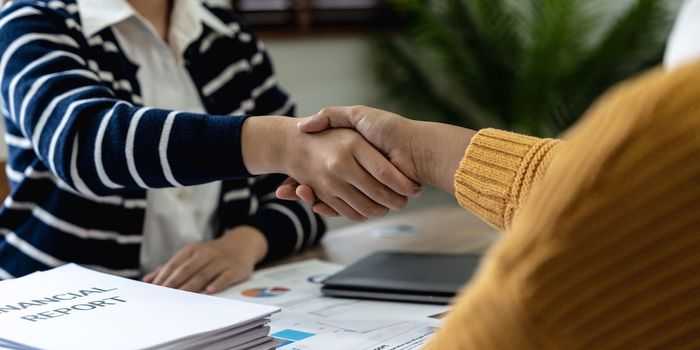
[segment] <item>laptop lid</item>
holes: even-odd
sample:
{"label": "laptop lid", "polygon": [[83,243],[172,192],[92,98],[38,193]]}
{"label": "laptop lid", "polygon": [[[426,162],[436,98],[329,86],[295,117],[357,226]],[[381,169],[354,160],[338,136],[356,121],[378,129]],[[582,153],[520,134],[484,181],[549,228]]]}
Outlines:
{"label": "laptop lid", "polygon": [[480,255],[466,254],[436,254],[393,252],[381,252],[370,255],[323,281],[322,292],[326,295],[344,297],[437,303],[448,303],[458,292],[464,284],[470,280],[479,264]]}

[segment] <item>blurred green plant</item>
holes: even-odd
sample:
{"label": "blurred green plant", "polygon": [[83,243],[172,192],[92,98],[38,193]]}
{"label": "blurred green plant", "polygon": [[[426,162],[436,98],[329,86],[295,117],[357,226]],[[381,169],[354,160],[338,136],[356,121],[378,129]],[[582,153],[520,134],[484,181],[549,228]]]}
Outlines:
{"label": "blurred green plant", "polygon": [[671,11],[668,0],[631,0],[627,6],[612,6],[620,0],[393,0],[398,10],[407,20],[407,29],[398,33],[384,34],[374,39],[372,61],[378,82],[390,104],[406,115],[476,128],[491,127],[504,128],[539,136],[553,136],[573,124],[596,98],[613,84],[660,62],[671,25]]}

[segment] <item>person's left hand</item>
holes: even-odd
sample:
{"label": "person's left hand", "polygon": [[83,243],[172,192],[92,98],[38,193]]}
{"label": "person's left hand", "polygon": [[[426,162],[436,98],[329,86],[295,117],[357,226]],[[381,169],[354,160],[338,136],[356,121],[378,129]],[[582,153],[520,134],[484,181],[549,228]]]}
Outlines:
{"label": "person's left hand", "polygon": [[264,258],[268,249],[266,239],[259,230],[249,226],[240,226],[228,231],[219,238],[215,240],[187,245],[176,254],[166,263],[144,277],[143,282],[194,292],[204,291],[209,294],[219,293],[233,284],[249,277],[252,273],[256,264]]}

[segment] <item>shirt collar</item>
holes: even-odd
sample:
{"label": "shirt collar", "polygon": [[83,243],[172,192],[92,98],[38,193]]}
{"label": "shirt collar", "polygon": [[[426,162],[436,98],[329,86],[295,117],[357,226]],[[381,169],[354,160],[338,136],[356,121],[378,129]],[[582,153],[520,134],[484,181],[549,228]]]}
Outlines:
{"label": "shirt collar", "polygon": [[[104,29],[132,17],[137,16],[136,12],[126,0],[76,0],[81,18],[83,32],[86,37],[90,37]],[[216,32],[231,37],[235,35],[234,31],[225,23],[216,16],[198,0],[176,0],[173,9],[173,26],[185,24],[180,21],[186,20],[186,23],[195,24],[196,22],[205,24]]]}
{"label": "shirt collar", "polygon": [[78,9],[81,19],[83,33],[87,38],[91,37],[102,30],[129,18],[135,15],[135,10],[124,0],[77,0]]}
{"label": "shirt collar", "polygon": [[223,35],[233,38],[236,34],[232,28],[213,13],[199,0],[194,1],[190,0],[181,0],[189,4],[193,12],[198,13],[198,17],[202,22],[213,30]]}

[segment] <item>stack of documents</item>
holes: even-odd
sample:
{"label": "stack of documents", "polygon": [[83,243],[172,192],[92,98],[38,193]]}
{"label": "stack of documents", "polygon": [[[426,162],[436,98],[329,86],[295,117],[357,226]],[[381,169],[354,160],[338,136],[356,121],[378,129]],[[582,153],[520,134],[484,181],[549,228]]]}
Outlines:
{"label": "stack of documents", "polygon": [[266,350],[274,348],[280,342],[269,336],[269,317],[280,310],[276,307],[254,304],[176,290],[147,284],[93,271],[74,265],[66,265],[49,271],[36,273],[19,279],[0,282],[0,348],[19,349],[244,349]]}

